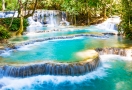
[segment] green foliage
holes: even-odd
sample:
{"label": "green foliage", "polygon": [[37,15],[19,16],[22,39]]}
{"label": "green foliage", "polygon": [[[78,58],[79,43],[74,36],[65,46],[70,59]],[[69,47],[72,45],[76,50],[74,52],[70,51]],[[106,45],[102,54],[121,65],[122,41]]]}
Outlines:
{"label": "green foliage", "polygon": [[10,33],[6,30],[6,28],[1,25],[0,26],[0,40],[7,39],[11,37]]}
{"label": "green foliage", "polygon": [[17,0],[5,0],[6,8],[5,8],[8,12],[8,10],[12,10],[16,9],[18,5],[17,4]]}
{"label": "green foliage", "polygon": [[121,12],[122,16],[122,22],[120,23],[120,27],[123,31],[123,34],[127,37],[125,38],[132,39],[132,2],[129,0],[122,0],[121,4],[122,2],[122,14]]}
{"label": "green foliage", "polygon": [[[11,31],[17,31],[19,29],[20,25],[20,18],[14,18],[11,26],[9,29]],[[11,21],[12,18],[6,18],[2,19],[2,24],[6,26],[7,27],[10,25]],[[25,30],[28,25],[28,23],[26,19],[24,19],[23,24]]]}
{"label": "green foliage", "polygon": [[0,0],[0,12],[2,9],[2,2]]}
{"label": "green foliage", "polygon": [[8,6],[6,8],[7,12],[9,10],[14,10],[15,8],[15,4],[13,2],[12,4],[8,4]]}

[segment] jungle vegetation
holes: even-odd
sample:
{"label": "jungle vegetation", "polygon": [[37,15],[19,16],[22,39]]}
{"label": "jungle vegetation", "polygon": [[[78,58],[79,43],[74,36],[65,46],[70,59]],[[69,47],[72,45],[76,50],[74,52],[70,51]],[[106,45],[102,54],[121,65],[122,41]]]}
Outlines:
{"label": "jungle vegetation", "polygon": [[[67,20],[72,23],[70,24],[77,25],[88,25],[102,22],[113,15],[117,15],[120,16],[122,21],[121,22],[119,25],[119,33],[123,35],[127,38],[132,39],[132,0],[1,0],[0,3],[0,10],[2,11],[17,10],[19,13],[18,18],[20,18],[20,26],[16,33],[16,35],[21,35],[23,31],[23,22],[24,18],[26,18],[30,16],[32,16],[36,9],[54,10],[56,10],[65,11],[67,15]],[[29,13],[25,14],[23,13],[27,11]]]}

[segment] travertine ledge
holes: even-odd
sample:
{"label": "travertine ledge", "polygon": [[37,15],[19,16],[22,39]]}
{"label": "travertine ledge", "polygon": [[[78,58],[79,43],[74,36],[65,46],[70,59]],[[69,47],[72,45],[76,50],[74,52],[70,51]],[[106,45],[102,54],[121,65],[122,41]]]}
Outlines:
{"label": "travertine ledge", "polygon": [[27,65],[29,64],[22,66],[24,65],[16,65],[18,66],[12,65],[5,65],[0,67],[0,74],[4,76],[17,77],[25,77],[37,75],[54,75],[69,76],[73,76],[82,75],[90,72],[95,70],[100,64],[100,62],[98,54],[95,50],[87,50],[89,51],[80,52],[77,54],[83,53],[81,54],[85,56],[78,56],[82,58],[83,59],[78,62],[67,63],[53,62],[47,62],[39,64],[31,64]]}

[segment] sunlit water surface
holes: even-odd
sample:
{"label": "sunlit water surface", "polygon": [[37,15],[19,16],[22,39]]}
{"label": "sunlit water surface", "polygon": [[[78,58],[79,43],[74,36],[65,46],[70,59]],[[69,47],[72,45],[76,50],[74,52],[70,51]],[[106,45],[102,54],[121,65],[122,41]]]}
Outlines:
{"label": "sunlit water surface", "polygon": [[6,53],[1,54],[1,64],[3,61],[3,63],[7,62],[8,63],[29,63],[33,62],[48,61],[53,61],[66,62],[70,62],[79,61],[82,59],[77,56],[77,52],[80,52],[85,50],[98,48],[109,47],[123,47],[132,45],[126,42],[121,40],[121,41],[115,36],[110,36],[110,38],[104,38],[86,37],[77,37],[73,39],[62,39],[46,41],[42,42],[38,42],[33,44],[28,44],[30,45],[23,46],[20,48],[16,50],[11,51],[7,51]]}
{"label": "sunlit water surface", "polygon": [[[41,75],[25,78],[19,78],[1,77],[0,80],[0,89],[3,90],[132,90],[132,85],[131,87],[132,79],[132,59],[116,56],[111,56],[107,55],[109,56],[101,56],[101,66],[96,70],[92,72],[85,75],[75,76],[57,76],[45,75]],[[78,61],[81,59],[75,54],[78,52],[83,51],[88,49],[92,49],[100,47],[128,47],[132,45],[131,41],[120,38],[122,37],[113,36],[109,36],[109,38],[103,38],[83,37],[79,37],[71,39],[59,40],[53,40],[42,42],[36,43],[22,47],[17,50],[13,51],[6,51],[8,52],[2,54],[0,58],[0,62],[3,63],[23,63],[38,62],[46,60],[50,61],[51,60],[62,62],[69,62]],[[63,36],[77,34],[82,34],[93,33],[98,35],[101,31],[97,29],[92,27],[88,28],[86,27],[82,29],[79,29],[81,28],[75,30],[70,28],[69,32],[63,28],[64,31],[58,32],[53,32],[40,34],[32,35],[26,35],[22,37],[16,38],[11,39],[10,41],[14,43],[17,43],[21,41],[25,41],[42,38],[58,36]],[[96,31],[98,32],[93,32],[91,31],[92,29]]]}
{"label": "sunlit water surface", "polygon": [[[0,62],[15,63],[28,63],[33,62],[48,61],[52,61],[69,62],[80,61],[80,58],[75,54],[78,52],[83,51],[89,49],[101,48],[106,47],[127,47],[132,45],[132,42],[128,40],[122,39],[122,37],[114,36],[106,36],[109,38],[95,37],[78,37],[71,39],[60,39],[52,40],[41,42],[36,43],[24,46],[16,50],[12,51],[7,51],[7,52],[2,54],[1,60]],[[22,37],[18,37],[14,38],[11,39],[10,42],[15,43],[39,39],[42,38],[52,37],[63,36],[79,34],[89,34],[102,35],[101,33],[105,32],[105,30],[101,30],[96,28],[93,26],[89,27],[78,27],[72,28],[74,27],[64,28],[58,28],[63,31],[50,32],[37,34],[36,33],[34,34],[26,35]]]}

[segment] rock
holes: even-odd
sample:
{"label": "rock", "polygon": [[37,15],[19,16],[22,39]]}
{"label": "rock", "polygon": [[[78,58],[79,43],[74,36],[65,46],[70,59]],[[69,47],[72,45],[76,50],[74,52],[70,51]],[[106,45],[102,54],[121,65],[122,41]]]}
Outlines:
{"label": "rock", "polygon": [[13,44],[8,44],[8,47],[12,49],[17,49],[15,45]]}
{"label": "rock", "polygon": [[101,34],[108,35],[117,35],[114,33],[103,33]]}
{"label": "rock", "polygon": [[68,26],[69,24],[69,22],[68,21],[64,21],[64,20],[60,22],[60,26]]}

